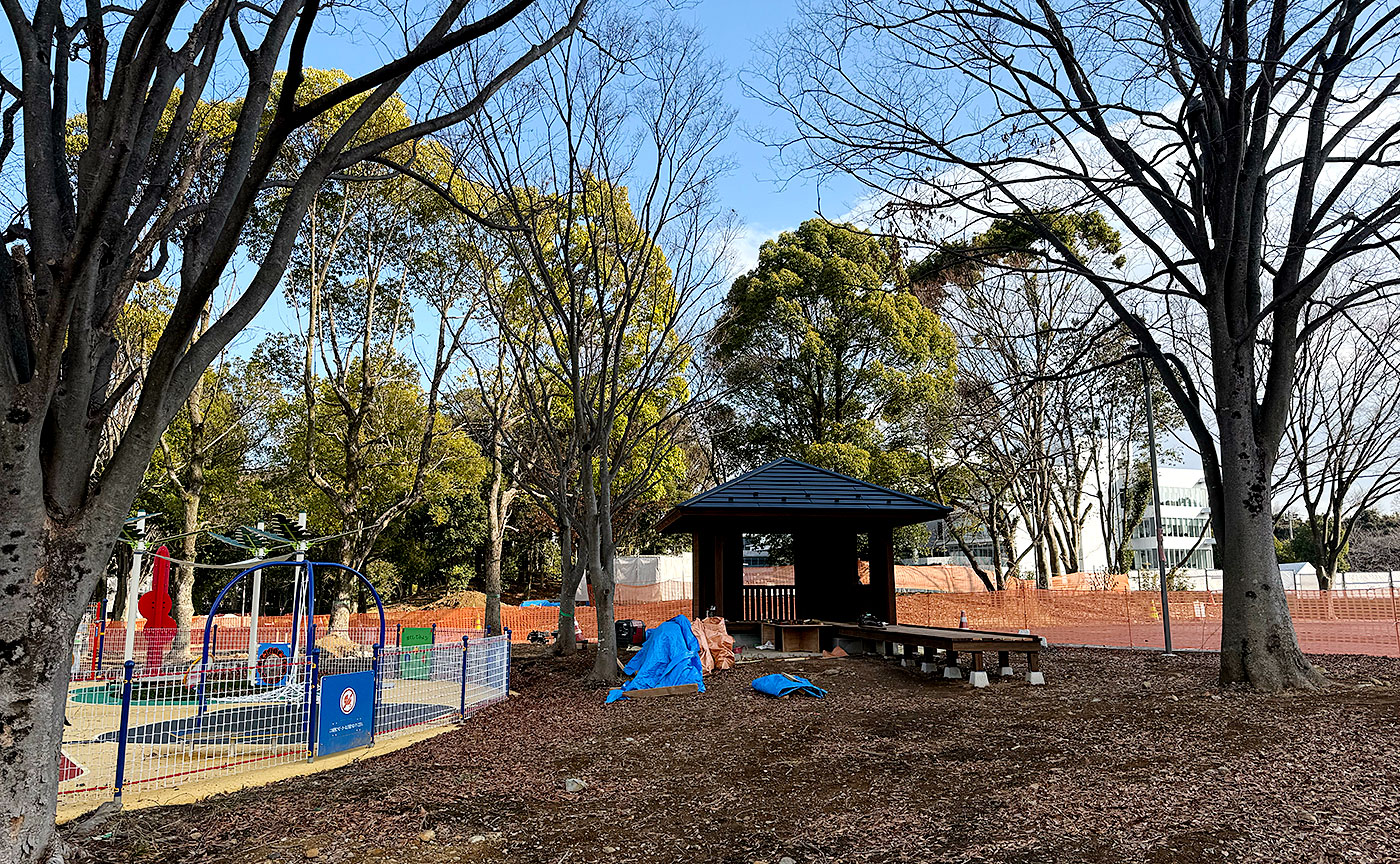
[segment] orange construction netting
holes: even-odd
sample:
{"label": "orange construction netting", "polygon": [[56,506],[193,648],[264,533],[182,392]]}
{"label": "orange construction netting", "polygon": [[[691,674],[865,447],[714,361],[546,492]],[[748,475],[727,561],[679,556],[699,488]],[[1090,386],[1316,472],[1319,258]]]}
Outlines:
{"label": "orange construction netting", "polygon": [[[1021,584],[1001,592],[899,593],[896,600],[899,623],[956,627],[964,611],[972,629],[1015,631],[1025,629],[1058,644],[1127,647],[1163,647],[1160,595],[1152,590],[1038,589]],[[1400,588],[1286,592],[1295,630],[1304,652],[1400,656]],[[1221,595],[1217,592],[1183,591],[1168,594],[1174,648],[1218,649],[1221,625]],[[484,629],[484,607],[387,612],[387,643],[396,644],[399,628],[436,626],[438,642],[460,637],[462,632]],[[502,605],[502,621],[516,642],[525,641],[531,631],[553,631],[558,625],[558,607],[522,607]],[[615,618],[641,620],[651,628],[679,614],[692,615],[691,600],[673,600],[646,604],[620,603],[615,606]],[[366,633],[360,642],[377,635],[378,617],[374,612],[352,615],[351,630]],[[576,608],[578,626],[586,639],[597,639],[596,615],[590,606]],[[247,619],[221,618],[221,645],[224,631],[247,626]],[[120,625],[108,627],[108,650],[120,650]],[[290,626],[290,618],[264,617],[262,627]],[[317,615],[319,630],[327,624]]]}
{"label": "orange construction netting", "polygon": [[[1160,594],[1154,591],[1106,590],[1051,590],[1021,587],[1001,592],[900,594],[897,598],[897,617],[901,623],[956,627],[965,610],[970,628],[992,630],[1027,630],[1054,643],[1124,647],[1163,647],[1163,633]],[[1397,613],[1397,591],[1389,589],[1286,592],[1293,622],[1302,649],[1308,653],[1341,653],[1400,656],[1400,617]],[[1218,649],[1221,629],[1221,595],[1217,592],[1185,591],[1168,593],[1173,648]]]}

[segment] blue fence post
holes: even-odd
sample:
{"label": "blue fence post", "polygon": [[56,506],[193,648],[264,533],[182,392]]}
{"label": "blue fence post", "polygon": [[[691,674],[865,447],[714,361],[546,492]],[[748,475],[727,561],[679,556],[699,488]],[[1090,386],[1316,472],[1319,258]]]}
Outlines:
{"label": "blue fence post", "polygon": [[132,681],[134,669],[134,660],[126,660],[124,664],[122,701],[117,744],[117,753],[116,772],[114,786],[114,800],[120,804],[123,791],[132,688]]}
{"label": "blue fence post", "polygon": [[460,716],[465,719],[466,701],[466,691],[468,672],[468,653],[470,640],[470,636],[463,635],[462,639],[461,688]]}
{"label": "blue fence post", "polygon": [[374,743],[380,699],[380,677],[382,644],[374,644],[373,649],[372,669],[373,673],[373,687],[371,711],[370,738],[370,746]]}
{"label": "blue fence post", "polygon": [[431,644],[436,644],[436,629],[437,625],[434,621],[430,626],[430,632]]}
{"label": "blue fence post", "polygon": [[311,666],[310,683],[310,698],[308,715],[307,762],[314,760],[318,727],[319,699],[319,658],[321,649],[313,648],[309,653]]}
{"label": "blue fence post", "polygon": [[505,627],[504,632],[506,643],[506,657],[505,668],[504,691],[503,698],[508,698],[510,693],[510,672],[513,648],[512,633],[511,629]]}
{"label": "blue fence post", "polygon": [[212,644],[211,649],[211,654],[217,654],[218,648],[218,626],[217,622],[212,625],[212,632],[210,638]]}

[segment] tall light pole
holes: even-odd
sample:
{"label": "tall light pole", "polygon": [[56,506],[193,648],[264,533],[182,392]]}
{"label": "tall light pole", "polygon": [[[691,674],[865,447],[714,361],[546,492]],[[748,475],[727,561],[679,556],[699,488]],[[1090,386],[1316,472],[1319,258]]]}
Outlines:
{"label": "tall light pole", "polygon": [[1157,564],[1165,651],[1163,656],[1173,656],[1170,623],[1161,502],[1152,394],[1146,355],[1137,343],[1128,346],[1130,354],[1137,357],[1144,387],[1154,513]]}

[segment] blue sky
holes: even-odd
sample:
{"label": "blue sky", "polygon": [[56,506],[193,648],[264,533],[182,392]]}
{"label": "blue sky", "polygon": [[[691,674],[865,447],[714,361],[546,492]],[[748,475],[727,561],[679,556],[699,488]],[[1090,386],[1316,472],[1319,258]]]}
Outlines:
{"label": "blue sky", "polygon": [[[754,133],[767,127],[785,128],[788,121],[757,100],[745,96],[739,80],[741,69],[753,59],[754,49],[783,28],[797,12],[795,0],[760,2],[737,0],[703,0],[678,12],[699,27],[715,58],[725,66],[725,97],[738,116],[725,149],[735,168],[720,181],[719,201],[736,212],[744,227],[732,251],[738,273],[754,267],[760,243],[816,215],[819,206],[827,216],[838,216],[851,210],[865,190],[853,180],[818,182],[807,176],[792,177],[772,164],[773,149],[755,139]],[[341,69],[353,75],[364,73],[388,59],[378,34],[366,33],[359,26],[342,28],[311,41],[307,63],[313,67]],[[232,348],[238,354],[248,353],[269,334],[296,328],[279,291]],[[235,259],[238,269],[248,269],[248,262]]]}
{"label": "blue sky", "polygon": [[[756,255],[757,241],[794,227],[816,214],[819,204],[826,216],[836,217],[852,209],[864,190],[852,181],[827,182],[821,189],[811,177],[786,178],[771,165],[772,149],[754,141],[745,131],[767,127],[788,128],[786,118],[772,115],[766,105],[743,94],[737,73],[752,59],[754,48],[782,28],[797,13],[794,0],[748,0],[702,0],[688,12],[704,32],[716,57],[727,66],[729,104],[739,113],[730,146],[737,168],[725,179],[721,199],[737,212],[747,227],[745,249]],[[750,257],[744,269],[757,262]]]}

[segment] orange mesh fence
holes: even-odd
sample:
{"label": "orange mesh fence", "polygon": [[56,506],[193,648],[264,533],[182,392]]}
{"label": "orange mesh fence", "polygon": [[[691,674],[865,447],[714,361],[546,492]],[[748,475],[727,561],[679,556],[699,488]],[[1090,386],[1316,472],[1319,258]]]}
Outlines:
{"label": "orange mesh fence", "polygon": [[[399,630],[410,627],[434,627],[439,633],[438,642],[470,632],[485,630],[485,607],[458,607],[454,608],[404,611],[386,610],[386,640],[390,645],[397,644]],[[502,625],[512,631],[512,641],[524,642],[532,630],[553,631],[558,627],[559,610],[557,606],[512,606],[503,604],[501,608]],[[614,606],[615,618],[642,620],[650,628],[680,614],[690,615],[692,608],[691,600],[674,600],[651,603],[619,603]],[[352,614],[349,627],[353,641],[369,643],[377,639],[379,620],[378,613]],[[574,612],[586,639],[595,639],[597,634],[595,609],[590,606],[578,606]],[[247,630],[248,619],[235,616],[220,616],[217,638],[221,647],[236,629]],[[259,623],[260,633],[286,631],[291,625],[291,616],[263,616]],[[318,633],[325,633],[329,625],[328,615],[316,615]],[[203,617],[196,620],[199,632],[194,641],[202,639]]]}
{"label": "orange mesh fence", "polygon": [[[1130,647],[1164,647],[1160,595],[1154,591],[1106,590],[1055,590],[1017,588],[1001,592],[902,594],[897,597],[897,617],[901,623],[956,627],[964,610],[971,628],[993,630],[1028,630],[1054,643]],[[1286,592],[1300,646],[1307,653],[1341,653],[1400,656],[1400,600],[1390,588],[1353,590]],[[1221,629],[1221,595],[1217,592],[1185,591],[1168,593],[1173,646],[1179,648],[1218,649]]]}
{"label": "orange mesh fence", "polygon": [[[897,595],[897,618],[902,623],[957,627],[961,612],[966,612],[970,628],[991,630],[1028,630],[1054,643],[1124,647],[1163,647],[1160,595],[1156,591],[1039,589],[1020,586],[1001,592],[903,593]],[[1285,592],[1302,650],[1311,653],[1347,653],[1400,657],[1400,589],[1378,589]],[[1184,591],[1168,593],[1173,644],[1177,648],[1218,649],[1221,629],[1221,597],[1218,592]],[[484,607],[387,612],[386,643],[396,645],[403,627],[436,627],[436,642],[457,641],[462,635],[484,630]],[[558,607],[546,606],[521,607],[502,605],[502,621],[516,642],[526,641],[531,631],[553,632],[558,624]],[[615,618],[642,620],[649,629],[679,614],[692,614],[691,600],[675,600],[652,603],[620,603],[615,606]],[[246,649],[248,619],[221,615],[215,646],[222,651]],[[351,616],[350,633],[352,640],[369,645],[378,638],[378,615],[371,612]],[[108,623],[101,657],[92,656],[94,670],[105,660],[120,661],[123,642],[120,624]],[[262,617],[259,642],[287,636],[290,616]],[[595,609],[580,605],[574,613],[586,639],[597,639]],[[197,619],[191,651],[198,655],[204,620]],[[317,632],[326,633],[327,616],[317,616]],[[97,642],[97,625],[92,625],[89,643]]]}

